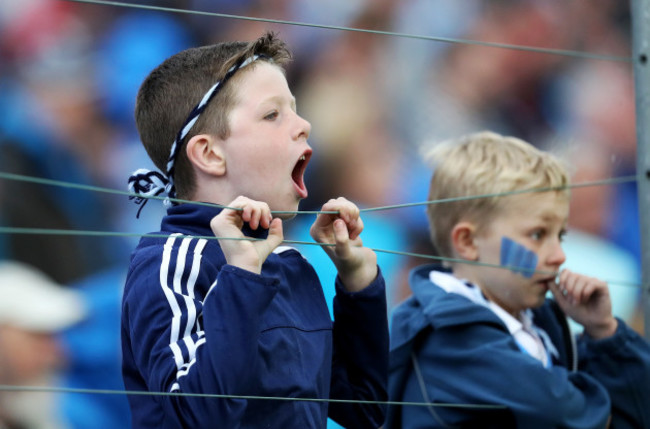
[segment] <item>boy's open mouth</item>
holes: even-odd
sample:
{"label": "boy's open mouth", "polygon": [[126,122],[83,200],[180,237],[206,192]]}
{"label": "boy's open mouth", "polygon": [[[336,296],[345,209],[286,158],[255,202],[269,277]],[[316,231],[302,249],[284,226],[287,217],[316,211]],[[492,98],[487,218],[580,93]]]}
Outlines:
{"label": "boy's open mouth", "polygon": [[294,186],[298,194],[301,198],[306,198],[308,194],[304,180],[304,173],[306,169],[308,163],[311,156],[311,151],[305,151],[300,157],[297,162],[293,169],[291,174]]}

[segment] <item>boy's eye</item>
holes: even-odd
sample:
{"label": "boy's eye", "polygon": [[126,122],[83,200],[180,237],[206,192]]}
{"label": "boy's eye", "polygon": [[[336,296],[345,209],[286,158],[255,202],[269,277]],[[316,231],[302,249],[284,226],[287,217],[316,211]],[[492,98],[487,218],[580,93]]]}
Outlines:
{"label": "boy's eye", "polygon": [[532,239],[537,241],[542,239],[544,236],[544,230],[535,230],[530,235]]}
{"label": "boy's eye", "polygon": [[567,231],[566,230],[562,230],[558,235],[559,240],[562,242],[565,240],[567,233]]}
{"label": "boy's eye", "polygon": [[271,112],[264,117],[265,120],[273,120],[277,118],[279,114],[279,112],[278,111],[274,111],[272,112]]}

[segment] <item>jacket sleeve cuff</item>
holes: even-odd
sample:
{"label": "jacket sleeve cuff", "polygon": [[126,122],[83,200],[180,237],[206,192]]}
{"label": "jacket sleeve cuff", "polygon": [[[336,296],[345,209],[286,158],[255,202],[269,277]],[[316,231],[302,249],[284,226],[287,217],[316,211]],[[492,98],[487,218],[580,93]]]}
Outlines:
{"label": "jacket sleeve cuff", "polygon": [[618,326],[614,334],[609,337],[601,339],[594,339],[586,334],[581,335],[581,340],[592,352],[599,353],[605,353],[610,354],[619,352],[625,348],[626,343],[635,339],[639,335],[626,325],[624,321],[617,317]]}
{"label": "jacket sleeve cuff", "polygon": [[361,300],[374,300],[378,298],[385,299],[385,282],[379,266],[377,266],[377,275],[373,281],[366,287],[360,291],[354,292],[348,291],[343,284],[340,276],[336,275],[335,285],[336,295],[337,299],[350,301]]}

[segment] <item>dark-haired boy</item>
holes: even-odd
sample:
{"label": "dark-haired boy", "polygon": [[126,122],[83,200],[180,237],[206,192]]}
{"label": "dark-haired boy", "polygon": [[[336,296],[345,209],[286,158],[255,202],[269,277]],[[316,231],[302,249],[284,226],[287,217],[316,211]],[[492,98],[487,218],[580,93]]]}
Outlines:
{"label": "dark-haired boy", "polygon": [[[292,428],[324,428],[328,415],[346,427],[375,428],[383,423],[383,406],[346,402],[328,404],[328,398],[371,401],[386,400],[388,340],[384,283],[376,263],[376,254],[361,244],[363,224],[356,205],[342,198],[329,201],[322,208],[332,214],[320,214],[311,229],[313,239],[322,244],[338,269],[335,321],[331,322],[319,280],[310,264],[294,249],[279,246],[283,239],[281,218],[288,219],[308,193],[302,177],[312,152],[307,140],[311,125],[299,116],[282,68],[290,56],[285,44],[270,33],[251,43],[234,42],[193,49],[172,56],[150,74],[139,91],[135,119],[148,154],[163,173],[139,171],[131,179],[132,190],[149,195],[162,193],[192,201],[227,205],[225,209],[188,203],[170,207],[158,237],[144,237],[133,254],[123,298],[123,374],[127,390],[162,392],[171,396],[129,395],[135,427]],[[219,241],[205,238],[213,233]],[[229,396],[219,399],[209,394]]]}

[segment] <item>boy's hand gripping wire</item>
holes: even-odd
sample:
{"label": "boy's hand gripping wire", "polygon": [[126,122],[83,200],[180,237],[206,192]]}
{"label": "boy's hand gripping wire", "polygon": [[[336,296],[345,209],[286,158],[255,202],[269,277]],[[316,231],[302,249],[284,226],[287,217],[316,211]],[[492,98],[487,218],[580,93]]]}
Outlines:
{"label": "boy's hand gripping wire", "polygon": [[[243,196],[239,196],[210,221],[210,226],[215,236],[220,237],[218,240],[228,264],[259,274],[263,263],[269,255],[283,240],[283,228],[281,219],[272,217],[269,206],[265,203],[252,200]],[[244,221],[248,223],[251,229],[256,230],[260,227],[269,230],[268,237],[263,240],[247,240],[242,231]]]}
{"label": "boy's hand gripping wire", "polygon": [[356,205],[343,197],[327,201],[322,208],[322,212],[338,212],[334,214],[320,213],[309,231],[315,241],[322,244],[329,244],[334,246],[321,246],[335,264],[341,281],[349,292],[360,291],[369,285],[377,276],[377,258],[375,252],[364,246],[360,235],[363,229],[363,222],[360,216],[360,211]]}

